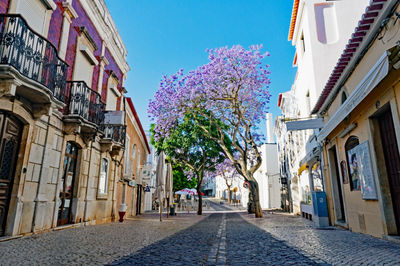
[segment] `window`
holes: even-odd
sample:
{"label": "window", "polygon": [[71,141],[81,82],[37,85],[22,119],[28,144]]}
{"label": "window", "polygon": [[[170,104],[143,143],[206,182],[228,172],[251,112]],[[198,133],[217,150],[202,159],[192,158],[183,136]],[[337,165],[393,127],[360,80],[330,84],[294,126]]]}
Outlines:
{"label": "window", "polygon": [[130,140],[129,136],[126,136],[125,149],[125,155],[124,153],[125,157],[125,162],[128,162],[129,158],[129,154]]}
{"label": "window", "polygon": [[85,82],[87,86],[91,87],[92,83],[93,68],[94,66],[87,58],[82,51],[78,51],[76,55],[76,60],[74,66],[75,66],[73,79],[77,81],[83,81]]}
{"label": "window", "polygon": [[135,158],[136,154],[135,155],[136,151],[136,144],[133,144],[132,147],[132,156],[131,154],[132,158]]}
{"label": "window", "polygon": [[140,159],[141,155],[140,157],[141,153],[140,155],[140,150],[136,151],[138,152],[137,156],[138,154],[137,163],[137,178],[139,176],[140,170]]}
{"label": "window", "polygon": [[98,48],[85,28],[81,26],[80,30],[81,34],[78,39],[75,59],[73,76],[73,80],[78,81],[84,81],[88,87],[92,87],[92,82],[93,72],[94,66],[98,64],[98,61],[94,55],[94,51]]}
{"label": "window", "polygon": [[47,9],[43,2],[39,0],[32,0],[28,1],[24,0],[19,0],[16,12],[22,15],[32,29],[41,35],[45,35],[46,13]]}
{"label": "window", "polygon": [[117,101],[121,94],[118,89],[118,81],[114,75],[111,75],[108,82],[107,96],[106,101],[106,110],[109,111],[117,110]]}
{"label": "window", "polygon": [[359,141],[358,137],[354,136],[350,136],[346,142],[345,145],[345,149],[347,161],[349,175],[350,177],[350,186],[351,190],[360,190],[360,180],[359,176],[357,163],[357,159],[354,154],[350,157],[349,151],[355,147],[359,145]]}
{"label": "window", "polygon": [[99,186],[98,190],[100,194],[106,194],[107,192],[109,166],[109,162],[106,158],[102,158],[101,163],[100,175],[99,180]]}
{"label": "window", "polygon": [[343,90],[341,96],[341,104],[343,104],[347,99],[347,95],[346,91]]}
{"label": "window", "polygon": [[301,36],[300,40],[301,42],[302,53],[306,52],[305,51],[305,44],[304,37],[304,33],[302,33]]}

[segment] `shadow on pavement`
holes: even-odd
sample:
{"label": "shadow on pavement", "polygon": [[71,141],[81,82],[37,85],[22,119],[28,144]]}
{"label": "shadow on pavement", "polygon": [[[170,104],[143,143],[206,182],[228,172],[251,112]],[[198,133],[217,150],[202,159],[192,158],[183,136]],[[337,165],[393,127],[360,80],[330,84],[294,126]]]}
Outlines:
{"label": "shadow on pavement", "polygon": [[227,264],[232,265],[288,265],[292,264],[299,265],[320,265],[320,264],[298,252],[297,250],[289,246],[283,241],[277,239],[269,233],[246,221],[240,216],[240,215],[232,213],[233,214],[226,214],[227,220],[226,231],[227,237]]}
{"label": "shadow on pavement", "polygon": [[210,248],[215,238],[221,215],[219,214],[211,214],[210,216],[190,227],[166,238],[160,241],[154,243],[130,255],[123,257],[109,265],[201,265],[205,263]]}
{"label": "shadow on pavement", "polygon": [[[132,254],[113,262],[108,265],[206,265],[208,254],[217,234],[218,227],[224,214],[215,213],[194,225],[162,240],[152,244]],[[268,233],[243,219],[240,215],[234,213],[226,214],[227,223],[226,227],[227,241],[226,245],[227,251],[226,265],[285,265],[289,264],[304,265],[316,265],[317,263],[311,259],[306,257],[294,249],[285,244],[285,242],[278,240]]]}

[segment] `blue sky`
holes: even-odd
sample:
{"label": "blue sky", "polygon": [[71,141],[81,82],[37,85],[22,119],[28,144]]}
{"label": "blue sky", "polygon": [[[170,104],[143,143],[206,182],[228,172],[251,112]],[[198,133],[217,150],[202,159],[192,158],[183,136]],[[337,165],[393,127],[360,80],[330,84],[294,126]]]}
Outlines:
{"label": "blue sky", "polygon": [[[280,113],[277,103],[279,93],[289,90],[294,78],[296,69],[292,67],[295,50],[287,39],[293,1],[288,0],[124,0],[105,0],[128,51],[127,59],[131,68],[125,86],[136,108],[144,128],[148,129],[150,122],[146,112],[148,101],[154,94],[158,87],[161,76],[165,74],[170,75],[182,68],[186,71],[197,68],[197,66],[207,63],[207,57],[206,48],[213,48],[238,44],[247,47],[253,44],[264,44],[264,51],[268,51],[272,55],[265,60],[271,67],[271,95],[270,109],[274,117]],[[265,134],[264,124],[259,126]]]}

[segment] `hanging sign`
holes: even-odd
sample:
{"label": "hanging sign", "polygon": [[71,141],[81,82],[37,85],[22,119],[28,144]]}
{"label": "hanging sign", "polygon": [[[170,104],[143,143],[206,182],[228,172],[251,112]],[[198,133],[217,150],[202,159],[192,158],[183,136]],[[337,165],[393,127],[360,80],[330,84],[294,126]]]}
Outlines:
{"label": "hanging sign", "polygon": [[302,130],[313,129],[323,128],[324,123],[322,118],[317,118],[315,119],[303,120],[293,121],[287,122],[285,123],[288,131]]}

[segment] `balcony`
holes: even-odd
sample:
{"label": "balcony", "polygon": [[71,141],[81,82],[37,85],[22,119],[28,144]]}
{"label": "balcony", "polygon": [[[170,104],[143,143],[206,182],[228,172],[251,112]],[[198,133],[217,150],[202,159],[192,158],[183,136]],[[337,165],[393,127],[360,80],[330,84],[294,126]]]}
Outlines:
{"label": "balcony", "polygon": [[100,131],[103,132],[103,136],[100,142],[102,146],[102,151],[109,151],[113,154],[117,154],[121,151],[125,144],[126,130],[126,126],[124,125],[125,117],[125,112],[121,111],[105,111],[104,114],[104,123],[100,127]]}
{"label": "balcony", "polygon": [[104,124],[101,127],[101,131],[103,131],[104,132],[103,141],[108,141],[113,142],[113,143],[122,147],[124,146],[125,142],[126,130],[126,126],[124,125]]}
{"label": "balcony", "polygon": [[68,65],[58,57],[56,48],[47,40],[32,30],[24,19],[20,15],[10,14],[0,14],[0,78],[8,85],[0,89],[0,96],[18,96],[28,99],[32,105],[32,109],[38,108],[43,110],[43,106],[49,106],[53,101],[60,107],[64,106],[66,91],[66,74],[68,69]]}
{"label": "balcony", "polygon": [[105,104],[101,100],[101,95],[89,88],[84,81],[68,81],[67,86],[66,101],[67,105],[64,110],[64,121],[69,124],[76,127],[80,127],[80,130],[86,133],[94,133],[98,131],[98,130],[104,122],[104,116]]}

